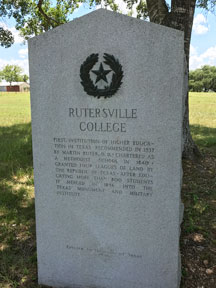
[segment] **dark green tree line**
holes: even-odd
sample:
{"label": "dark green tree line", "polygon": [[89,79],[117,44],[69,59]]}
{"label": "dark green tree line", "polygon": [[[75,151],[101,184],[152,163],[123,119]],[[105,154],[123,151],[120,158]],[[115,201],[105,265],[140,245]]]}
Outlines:
{"label": "dark green tree line", "polygon": [[189,90],[195,92],[205,92],[212,91],[216,92],[216,67],[214,66],[210,66],[206,65],[201,68],[193,71],[190,71],[189,76]]}

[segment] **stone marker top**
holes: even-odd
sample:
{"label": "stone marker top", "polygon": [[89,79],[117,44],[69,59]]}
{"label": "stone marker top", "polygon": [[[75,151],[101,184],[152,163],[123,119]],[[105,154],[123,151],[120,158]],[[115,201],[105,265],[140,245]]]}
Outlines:
{"label": "stone marker top", "polygon": [[[86,98],[85,92],[80,90],[80,84],[79,71],[74,69],[80,69],[80,66],[87,57],[93,53],[99,53],[101,62],[105,52],[118,58],[123,66],[124,70],[124,83],[119,90],[118,95],[123,95],[127,90],[127,94],[131,95],[144,93],[143,88],[143,80],[146,84],[145,89],[145,95],[150,95],[154,100],[154,94],[159,92],[153,89],[158,86],[165,87],[167,81],[163,71],[165,65],[170,67],[170,77],[168,74],[169,81],[175,83],[176,77],[180,79],[182,75],[174,75],[175,67],[178,63],[179,56],[171,46],[175,46],[180,53],[183,53],[183,32],[149,22],[143,21],[111,11],[103,9],[99,9],[88,14],[33,38],[29,40],[29,61],[34,64],[30,65],[31,85],[33,85],[32,91],[38,90],[38,94],[46,92],[50,94],[54,97],[60,95],[56,92],[66,94],[71,90],[75,89],[73,97],[90,100],[90,98]],[[51,83],[58,81],[58,87],[64,87],[64,91],[56,91],[52,93],[46,89],[48,81]],[[34,71],[40,69],[41,63],[45,64],[45,69],[36,79]],[[120,97],[114,97],[108,102],[115,102]],[[171,89],[167,93],[173,93],[173,99],[175,99],[175,91]],[[151,86],[148,82],[157,83],[149,90],[147,89]],[[132,83],[128,81],[132,74],[133,78]],[[70,73],[71,81],[66,80]],[[144,65],[139,64],[142,57]],[[46,74],[46,81],[42,81],[44,76]],[[136,48],[143,46],[142,50]],[[38,80],[41,84],[38,88]],[[71,48],[73,51],[73,56],[71,53]],[[75,52],[77,57],[73,57]],[[157,68],[158,73],[154,73]],[[152,66],[154,69],[148,69]],[[101,103],[105,99],[101,99]]]}
{"label": "stone marker top", "polygon": [[[184,32],[165,26],[146,21],[141,20],[130,16],[125,15],[112,11],[102,8],[100,8],[78,18],[76,18],[69,22],[59,26],[55,28],[44,33],[29,39],[28,42],[30,43],[35,41],[41,38],[41,40],[50,35],[58,33],[62,34],[64,30],[61,29],[67,29],[67,26],[70,25],[72,29],[76,29],[76,26],[80,24],[79,22],[85,21],[89,25],[85,28],[94,30],[95,32],[100,30],[101,23],[108,21],[111,25],[112,21],[120,21],[121,23],[126,21],[130,21],[130,28],[133,28],[133,25],[136,25],[136,29],[144,29],[145,26],[149,26],[152,30],[151,32],[157,31],[158,33],[169,32],[173,36],[179,37],[184,37]],[[118,25],[116,31],[118,31]],[[127,28],[125,32],[127,33]],[[107,28],[109,29],[109,25]]]}

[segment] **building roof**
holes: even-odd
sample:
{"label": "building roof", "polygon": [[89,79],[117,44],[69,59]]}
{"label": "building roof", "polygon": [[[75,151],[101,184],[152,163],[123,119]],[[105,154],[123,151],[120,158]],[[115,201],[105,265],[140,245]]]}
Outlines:
{"label": "building roof", "polygon": [[[20,86],[20,85],[25,83],[25,84],[29,85],[29,83],[23,82],[13,82],[12,81],[11,86]],[[5,86],[10,86],[10,83],[8,82],[0,82],[0,87]]]}

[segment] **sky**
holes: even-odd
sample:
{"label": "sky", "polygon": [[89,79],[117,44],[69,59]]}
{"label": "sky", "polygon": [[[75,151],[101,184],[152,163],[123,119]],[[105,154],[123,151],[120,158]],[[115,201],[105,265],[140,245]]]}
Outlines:
{"label": "sky", "polygon": [[[203,66],[206,65],[216,66],[216,16],[211,13],[201,9],[196,8],[193,27],[190,51],[190,70],[194,70]],[[15,65],[19,65],[23,70],[23,74],[29,75],[28,62],[28,50],[27,43],[24,43],[22,38],[19,36],[19,32],[15,28],[15,24],[13,20],[4,18],[0,18],[0,26],[7,28],[9,28],[15,37],[15,43],[12,47],[8,48],[0,47],[0,71],[6,64]],[[73,19],[81,16],[92,11],[92,9],[89,9],[88,5],[83,5],[74,12],[71,19]],[[126,6],[120,2],[120,10],[126,14]],[[133,15],[136,16],[136,13]],[[103,3],[101,6],[103,7]]]}

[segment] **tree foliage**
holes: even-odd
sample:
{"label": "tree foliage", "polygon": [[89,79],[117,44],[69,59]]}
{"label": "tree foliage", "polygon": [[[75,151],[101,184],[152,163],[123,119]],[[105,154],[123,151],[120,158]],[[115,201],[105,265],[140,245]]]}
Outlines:
{"label": "tree foliage", "polygon": [[197,0],[197,7],[199,7],[209,11],[214,12],[215,10],[216,1],[214,0]]}
{"label": "tree foliage", "polygon": [[27,82],[29,78],[29,76],[25,74],[22,76],[22,81],[25,82]]}
{"label": "tree foliage", "polygon": [[192,91],[196,92],[200,92],[204,91],[205,92],[212,91],[216,92],[216,67],[214,66],[210,66],[206,65],[201,68],[190,72],[189,77],[189,90]]}
{"label": "tree foliage", "polygon": [[[5,17],[9,18],[13,17],[16,22],[16,29],[19,30],[24,39],[28,39],[29,37],[38,35],[44,32],[56,27],[69,21],[69,17],[75,9],[79,7],[79,3],[83,3],[83,0],[78,1],[76,0],[57,0],[53,5],[51,0],[0,0],[0,19]],[[14,39],[10,31],[0,26],[0,40],[1,46],[9,47],[14,43]]]}
{"label": "tree foliage", "polygon": [[0,71],[1,78],[5,80],[11,84],[13,82],[23,81],[23,76],[21,74],[23,69],[16,65],[7,65],[2,69],[4,70]]}
{"label": "tree foliage", "polygon": [[3,27],[0,27],[0,45],[6,48],[10,47],[14,42],[14,39],[12,34],[11,31],[7,30],[8,29],[3,29]]}

